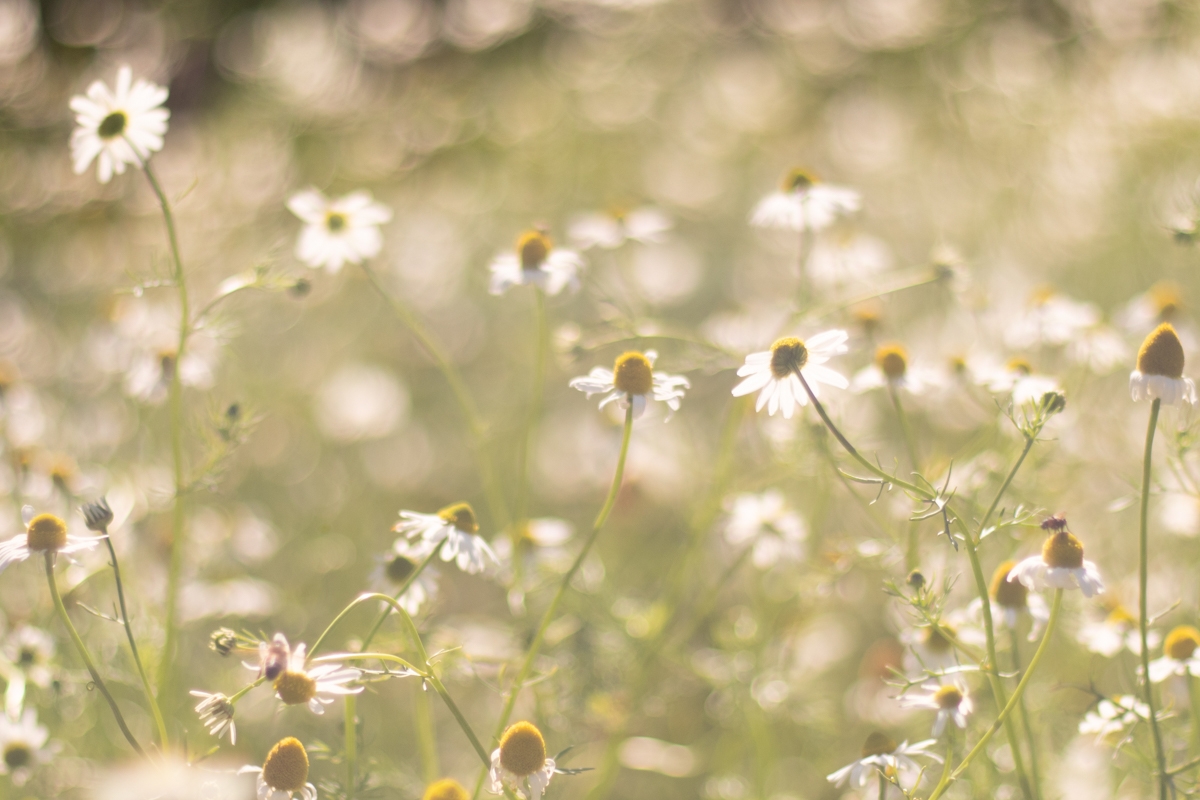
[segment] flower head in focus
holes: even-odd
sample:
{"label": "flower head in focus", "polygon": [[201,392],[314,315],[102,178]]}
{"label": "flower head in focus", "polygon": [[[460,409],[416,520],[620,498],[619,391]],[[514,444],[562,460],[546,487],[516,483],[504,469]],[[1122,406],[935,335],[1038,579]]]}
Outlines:
{"label": "flower head in focus", "polygon": [[499,747],[492,752],[489,776],[489,792],[501,795],[506,787],[514,789],[530,800],[540,800],[556,770],[555,759],[548,758],[544,739],[539,729],[530,722],[522,721],[509,726],[501,736]]}
{"label": "flower head in focus", "polygon": [[1197,401],[1195,383],[1189,378],[1183,377],[1185,357],[1181,342],[1173,326],[1169,323],[1163,323],[1147,336],[1138,352],[1136,368],[1130,375],[1130,390],[1133,401],[1158,399],[1165,405],[1177,404],[1181,399],[1194,405]]}
{"label": "flower head in focus", "polygon": [[618,209],[581,215],[571,221],[568,231],[569,239],[582,250],[598,247],[605,249],[616,249],[628,241],[650,244],[664,242],[666,232],[672,228],[672,221],[662,210],[652,207],[643,207],[628,211]]}
{"label": "flower head in focus", "polygon": [[578,274],[584,267],[583,259],[574,251],[555,248],[550,238],[539,230],[528,230],[519,237],[513,250],[498,254],[490,265],[491,276],[489,290],[492,295],[501,295],[514,286],[529,284],[535,285],[548,295],[556,295],[568,287],[573,291],[579,287]]}
{"label": "flower head in focus", "polygon": [[170,112],[162,106],[168,95],[167,89],[142,79],[133,82],[131,68],[123,65],[118,71],[115,93],[102,81],[93,81],[85,95],[71,97],[70,108],[76,115],[76,126],[70,142],[74,172],[81,175],[98,157],[98,178],[101,183],[108,183],[114,174],[124,174],[126,164],[141,166],[152,153],[161,150]]}
{"label": "flower head in focus", "polygon": [[1168,633],[1163,642],[1163,656],[1149,663],[1149,678],[1152,683],[1161,682],[1172,676],[1200,676],[1200,653],[1196,653],[1200,645],[1200,630],[1190,625],[1182,625],[1174,628]]}
{"label": "flower head in focus", "polygon": [[960,680],[956,680],[943,683],[931,683],[924,686],[924,694],[905,694],[900,697],[901,704],[908,707],[932,709],[938,712],[931,732],[934,737],[941,737],[948,721],[953,721],[958,728],[965,729],[968,716],[973,712],[973,704],[965,683]]}
{"label": "flower head in focus", "polygon": [[287,202],[287,208],[305,223],[295,249],[296,257],[308,266],[314,268],[325,268],[336,273],[347,263],[359,264],[378,255],[382,249],[383,239],[379,227],[392,219],[392,209],[375,201],[369,191],[359,190],[330,201],[318,190],[311,188],[292,195]]}
{"label": "flower head in focus", "polygon": [[738,546],[753,542],[752,560],[756,567],[765,569],[781,561],[798,562],[804,558],[803,544],[807,536],[807,529],[803,518],[788,506],[781,492],[773,489],[759,494],[740,494],[726,504],[729,515],[725,530],[725,538],[731,544]]}
{"label": "flower head in focus", "polygon": [[23,786],[35,767],[49,761],[53,754],[46,746],[49,736],[47,729],[37,724],[35,709],[27,708],[17,722],[4,715],[0,715],[0,774],[7,774],[16,786]]}
{"label": "flower head in focus", "polygon": [[408,588],[398,600],[399,605],[411,616],[415,616],[426,602],[433,597],[437,589],[437,570],[431,566],[425,567],[415,579],[410,579],[434,547],[424,540],[413,541],[402,537],[395,540],[391,549],[377,558],[378,564],[371,577],[371,583],[379,591],[392,595],[408,582]]}
{"label": "flower head in focus", "polygon": [[219,739],[225,732],[229,732],[231,744],[236,744],[236,727],[234,721],[235,707],[228,697],[220,692],[212,694],[192,689],[189,694],[202,700],[194,707],[202,724],[208,729],[210,734]]}
{"label": "flower head in focus", "polygon": [[479,574],[486,566],[485,558],[495,564],[499,563],[496,555],[484,539],[477,534],[479,527],[476,517],[470,505],[466,503],[456,503],[442,509],[435,514],[427,514],[410,511],[400,511],[401,520],[392,530],[411,540],[420,539],[426,547],[433,548],[441,545],[440,556],[443,561],[455,561],[459,569],[471,574]]}
{"label": "flower head in focus", "polygon": [[69,555],[96,547],[106,536],[86,537],[67,534],[67,524],[60,518],[52,514],[44,513],[33,517],[29,522],[26,530],[6,542],[0,543],[0,573],[13,563],[26,560],[35,553],[44,553]]}
{"label": "flower head in focus", "polygon": [[1049,588],[1058,589],[1080,589],[1087,598],[1105,592],[1102,580],[1094,563],[1083,559],[1084,549],[1082,543],[1066,528],[1065,519],[1054,517],[1055,525],[1048,529],[1052,532],[1045,542],[1040,555],[1027,558],[1016,565],[1008,575],[1007,581],[1020,581],[1028,590],[1039,591]]}
{"label": "flower head in focus", "polygon": [[612,370],[595,366],[588,375],[572,379],[569,385],[590,397],[594,394],[606,394],[600,403],[600,409],[615,400],[621,408],[628,409],[632,404],[634,418],[638,418],[644,413],[648,396],[657,401],[666,403],[671,412],[677,411],[690,383],[686,377],[654,371],[653,366],[657,358],[657,352],[650,350],[642,353],[634,351],[624,353],[616,359]]}
{"label": "flower head in focus", "polygon": [[785,177],[779,190],[764,197],[756,206],[750,218],[751,225],[756,227],[788,229],[798,231],[817,231],[828,227],[839,217],[855,212],[861,207],[860,194],[854,189],[822,183],[813,174],[802,169],[793,169]]}
{"label": "flower head in focus", "polygon": [[287,737],[276,744],[267,755],[262,767],[250,765],[241,768],[238,773],[257,773],[257,800],[292,800],[293,796],[298,794],[303,800],[316,800],[317,794],[315,786],[307,781],[309,770],[309,762],[306,750],[300,741],[292,737]]}
{"label": "flower head in focus", "polygon": [[264,642],[260,644],[260,664],[246,664],[247,668],[258,670],[260,676],[271,681],[277,697],[286,705],[305,705],[315,714],[324,714],[324,706],[332,703],[337,697],[363,692],[363,686],[347,686],[362,676],[360,670],[335,663],[322,663],[310,668],[306,662],[306,644],[300,643],[292,651],[285,636],[278,632],[270,643]]}
{"label": "flower head in focus", "polygon": [[760,391],[756,404],[756,411],[766,406],[770,415],[781,409],[785,418],[791,418],[797,405],[802,407],[808,404],[808,397],[798,376],[803,375],[814,395],[819,396],[817,384],[822,383],[844,390],[850,384],[844,376],[823,365],[833,356],[847,352],[848,334],[842,330],[829,330],[805,340],[794,337],[786,337],[776,340],[769,350],[748,355],[737,374],[744,378],[731,392],[736,397]]}
{"label": "flower head in focus", "polygon": [[915,761],[915,757],[926,757],[942,764],[942,757],[927,750],[936,743],[935,739],[924,740],[911,745],[906,741],[898,745],[886,734],[876,731],[869,735],[863,745],[861,758],[828,775],[827,780],[839,787],[849,782],[851,786],[864,787],[878,772],[893,773],[899,781],[914,782],[921,769],[920,765]]}

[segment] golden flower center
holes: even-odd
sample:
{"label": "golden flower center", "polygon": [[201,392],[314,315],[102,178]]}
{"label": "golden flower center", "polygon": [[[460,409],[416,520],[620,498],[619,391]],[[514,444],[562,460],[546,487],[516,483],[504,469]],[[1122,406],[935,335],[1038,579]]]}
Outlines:
{"label": "golden flower center", "polygon": [[1178,285],[1170,281],[1160,281],[1152,286],[1148,292],[1152,303],[1157,312],[1158,318],[1164,321],[1168,321],[1178,314],[1183,305],[1182,293]]}
{"label": "golden flower center", "polygon": [[99,136],[103,139],[112,139],[121,136],[125,131],[128,124],[128,115],[123,111],[113,111],[106,116],[101,122],[97,130]]}
{"label": "golden flower center", "polygon": [[876,731],[869,734],[862,747],[862,758],[887,754],[894,752],[898,745],[893,739],[883,732]]}
{"label": "golden flower center", "polygon": [[1018,581],[1008,581],[1007,578],[1011,571],[1016,565],[1015,561],[1010,560],[1002,563],[998,566],[993,576],[991,586],[991,594],[994,601],[1003,608],[1022,609],[1027,607],[1028,588]]}
{"label": "golden flower center", "polygon": [[947,652],[952,648],[953,644],[952,640],[956,633],[951,626],[942,623],[941,625],[937,625],[926,628],[923,642],[926,648],[935,653],[943,653]]}
{"label": "golden flower center", "polygon": [[274,789],[289,792],[298,792],[305,788],[309,770],[309,761],[304,747],[300,741],[292,736],[278,742],[269,753],[263,765],[262,778],[265,784]]}
{"label": "golden flower center", "polygon": [[273,685],[280,699],[287,705],[295,705],[307,703],[313,699],[317,690],[316,681],[304,672],[287,670],[281,673],[275,680]]}
{"label": "golden flower center", "polygon": [[785,337],[775,341],[771,347],[771,353],[770,368],[775,378],[782,379],[789,375],[800,371],[808,361],[808,351],[803,341],[795,337]]}
{"label": "golden flower center", "polygon": [[476,517],[471,506],[464,502],[450,505],[440,510],[436,515],[443,520],[452,525],[460,531],[471,534],[477,533],[479,529]]}
{"label": "golden flower center", "polygon": [[531,775],[542,768],[546,759],[546,749],[543,737],[538,728],[531,723],[524,721],[513,724],[502,735],[499,746],[501,767],[514,775],[521,777]]}
{"label": "golden flower center", "polygon": [[405,556],[397,555],[388,562],[385,568],[387,578],[392,582],[396,584],[403,584],[412,575],[416,568],[416,563],[411,559]]}
{"label": "golden flower center", "polygon": [[470,796],[464,787],[458,782],[451,778],[445,778],[429,785],[423,795],[421,800],[469,800]]}
{"label": "golden flower center", "polygon": [[903,377],[907,370],[907,354],[903,347],[896,345],[885,345],[878,349],[875,356],[875,363],[889,380],[896,380]]}
{"label": "golden flower center", "polygon": [[344,213],[331,211],[326,214],[325,220],[327,229],[331,232],[337,233],[345,229],[348,223],[348,218]]}
{"label": "golden flower center", "polygon": [[1084,548],[1079,540],[1072,534],[1065,529],[1054,534],[1047,539],[1043,547],[1042,558],[1049,567],[1058,568],[1077,569],[1082,567],[1083,563]]}
{"label": "golden flower center", "polygon": [[3,759],[6,766],[11,770],[15,770],[29,765],[33,759],[32,749],[25,742],[14,741],[5,745],[3,753]]}
{"label": "golden flower center", "polygon": [[52,514],[47,513],[36,516],[29,524],[27,532],[27,546],[29,550],[45,552],[56,551],[64,547],[67,543],[67,527],[63,520]]}
{"label": "golden flower center", "polygon": [[540,268],[552,248],[552,242],[547,236],[537,231],[531,230],[522,234],[518,239],[516,247],[523,270],[535,270]]}
{"label": "golden flower center", "polygon": [[799,192],[809,189],[819,181],[815,174],[802,168],[792,168],[785,176],[780,186],[784,192]]}
{"label": "golden flower center", "polygon": [[617,358],[614,365],[614,386],[618,391],[633,395],[647,395],[653,390],[653,380],[652,365],[646,356],[638,352],[627,352]]}
{"label": "golden flower center", "polygon": [[1137,622],[1136,618],[1126,609],[1122,606],[1118,604],[1113,607],[1106,618],[1106,623],[1117,626],[1132,628]]}
{"label": "golden flower center", "polygon": [[1154,375],[1177,379],[1182,377],[1185,361],[1183,347],[1175,330],[1170,323],[1163,323],[1146,337],[1137,355],[1137,369],[1144,375]]}
{"label": "golden flower center", "polygon": [[1200,643],[1200,630],[1192,626],[1185,625],[1176,627],[1169,632],[1164,642],[1164,653],[1172,659],[1181,660],[1186,660],[1192,657]]}
{"label": "golden flower center", "polygon": [[1020,357],[1015,357],[1008,360],[1006,367],[1007,371],[1019,374],[1025,376],[1032,374],[1032,366],[1028,360]]}
{"label": "golden flower center", "polygon": [[953,685],[946,685],[939,688],[935,693],[933,698],[938,707],[945,710],[957,710],[964,698],[962,691],[957,687]]}

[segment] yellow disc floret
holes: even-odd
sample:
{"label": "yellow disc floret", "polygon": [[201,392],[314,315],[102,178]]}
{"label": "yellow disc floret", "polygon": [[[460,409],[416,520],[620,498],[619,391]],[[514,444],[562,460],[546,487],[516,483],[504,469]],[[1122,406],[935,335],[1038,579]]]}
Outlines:
{"label": "yellow disc floret", "polygon": [[1006,362],[1006,369],[1008,372],[1015,373],[1025,376],[1032,374],[1032,365],[1027,359],[1020,357],[1013,357]]}
{"label": "yellow disc floret", "polygon": [[287,705],[296,705],[308,703],[316,696],[317,686],[316,681],[304,672],[287,670],[280,674],[275,680],[273,685],[280,699]]}
{"label": "yellow disc floret", "polygon": [[906,374],[908,361],[907,354],[904,348],[897,344],[890,344],[879,347],[875,355],[875,363],[888,379],[893,381],[902,378]]}
{"label": "yellow disc floret", "polygon": [[771,356],[770,367],[775,378],[782,379],[789,375],[797,372],[804,367],[808,359],[808,351],[803,341],[795,337],[784,337],[774,342],[771,348]]}
{"label": "yellow disc floret", "polygon": [[429,785],[423,795],[421,800],[470,800],[470,795],[459,782],[451,778],[444,778]]}
{"label": "yellow disc floret", "polygon": [[535,270],[540,268],[552,248],[552,242],[547,236],[536,230],[530,230],[521,234],[517,241],[516,248],[523,270]]}
{"label": "yellow disc floret", "polygon": [[1175,330],[1170,323],[1163,323],[1146,337],[1139,351],[1137,359],[1137,370],[1144,375],[1154,375],[1177,379],[1182,377],[1185,361],[1183,347]]}
{"label": "yellow disc floret", "polygon": [[1018,581],[1008,581],[1008,576],[1017,563],[1010,560],[1000,564],[994,573],[991,585],[991,596],[996,603],[1004,608],[1023,609],[1027,608],[1027,601],[1028,589]]}
{"label": "yellow disc floret", "polygon": [[893,739],[883,732],[875,731],[868,736],[863,745],[862,750],[862,754],[863,758],[874,756],[889,754],[895,751],[898,745]]}
{"label": "yellow disc floret", "polygon": [[278,742],[269,753],[263,765],[262,774],[263,782],[271,788],[288,792],[299,792],[305,788],[309,770],[309,762],[305,748],[299,740],[293,737],[288,737]]}
{"label": "yellow disc floret", "polygon": [[336,234],[346,228],[348,220],[344,213],[331,211],[326,214],[326,226],[329,231]]}
{"label": "yellow disc floret", "polygon": [[45,513],[34,517],[29,524],[27,534],[27,548],[32,551],[50,552],[59,550],[67,544],[67,528],[65,522],[53,514]]}
{"label": "yellow disc floret", "polygon": [[780,186],[784,192],[798,192],[810,188],[820,181],[814,173],[802,168],[792,168],[785,176]]}
{"label": "yellow disc floret", "polygon": [[1111,625],[1131,628],[1137,624],[1137,619],[1123,606],[1118,603],[1114,603],[1111,608],[1106,618],[1105,622]]}
{"label": "yellow disc floret", "polygon": [[1084,548],[1078,538],[1066,530],[1061,530],[1048,538],[1044,544],[1042,556],[1044,563],[1053,568],[1077,569],[1082,567],[1083,563]]}
{"label": "yellow disc floret", "polygon": [[653,390],[653,375],[651,362],[645,355],[639,352],[627,352],[618,357],[615,362],[613,371],[614,375],[613,382],[616,390],[632,395],[647,395]]}
{"label": "yellow disc floret", "polygon": [[1164,653],[1172,659],[1181,660],[1189,660],[1200,645],[1200,630],[1190,625],[1176,626],[1169,632],[1164,642]]}
{"label": "yellow disc floret", "polygon": [[446,522],[452,525],[460,531],[471,534],[477,533],[479,529],[476,517],[471,506],[464,502],[450,505],[440,510],[436,515]]}
{"label": "yellow disc floret", "polygon": [[963,692],[959,688],[952,684],[948,684],[941,687],[935,692],[933,698],[939,709],[952,710],[958,709],[964,698]]}
{"label": "yellow disc floret", "polygon": [[511,725],[502,735],[499,746],[501,767],[519,777],[528,776],[543,768],[546,758],[546,749],[544,740],[538,728],[529,722],[523,721]]}

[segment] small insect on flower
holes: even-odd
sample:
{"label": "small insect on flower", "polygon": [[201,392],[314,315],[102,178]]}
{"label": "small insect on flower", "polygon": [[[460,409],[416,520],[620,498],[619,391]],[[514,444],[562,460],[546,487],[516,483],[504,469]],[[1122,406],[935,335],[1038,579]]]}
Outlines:
{"label": "small insect on flower", "polygon": [[470,505],[466,503],[456,503],[442,509],[435,514],[427,514],[410,511],[399,511],[401,520],[392,530],[411,540],[421,539],[429,549],[441,545],[440,556],[443,561],[454,561],[460,569],[470,574],[477,574],[483,571],[486,565],[485,557],[498,566],[498,558],[484,539],[477,534],[479,527],[476,517]]}
{"label": "small insect on flower", "polygon": [[422,796],[422,800],[470,800],[470,795],[462,784],[451,778],[445,778],[429,784]]}
{"label": "small insect on flower", "polygon": [[622,409],[628,409],[632,405],[634,418],[640,417],[645,412],[648,396],[657,401],[666,403],[669,409],[667,419],[680,408],[680,403],[690,385],[687,377],[654,371],[653,366],[657,358],[657,353],[651,349],[643,353],[633,351],[624,353],[616,359],[612,370],[595,366],[587,375],[572,379],[569,385],[590,397],[595,394],[606,394],[599,404],[601,409],[615,400]]}
{"label": "small insect on flower", "polygon": [[938,711],[931,734],[936,737],[941,736],[948,720],[953,720],[959,729],[965,729],[968,716],[973,712],[973,704],[965,684],[959,680],[942,684],[926,684],[924,694],[907,694],[900,697],[901,704],[908,707],[932,709]]}
{"label": "small insect on flower", "polygon": [[666,232],[672,228],[672,221],[662,210],[652,207],[643,207],[628,211],[619,209],[582,215],[572,220],[569,227],[569,238],[580,250],[598,247],[611,250],[619,247],[628,241],[634,241],[650,244],[664,242]]}
{"label": "small insect on flower", "polygon": [[49,761],[53,754],[52,749],[45,747],[49,737],[47,729],[37,724],[35,709],[27,708],[18,722],[0,714],[0,774],[8,774],[16,786],[24,785],[35,767]]}
{"label": "small insect on flower", "polygon": [[528,230],[520,235],[513,250],[498,254],[489,266],[491,274],[489,292],[493,295],[501,295],[514,286],[530,284],[536,286],[548,295],[558,295],[565,287],[575,291],[579,286],[578,273],[585,267],[582,258],[574,251],[555,248],[547,235],[537,230]]}
{"label": "small insect on flower", "polygon": [[98,178],[101,183],[108,183],[114,174],[124,174],[126,164],[141,166],[152,153],[161,150],[170,112],[162,106],[168,95],[167,89],[142,79],[133,82],[131,68],[123,65],[118,71],[116,89],[113,93],[104,82],[97,80],[90,85],[85,96],[72,96],[69,106],[76,115],[76,126],[70,142],[74,172],[81,175],[98,156]]}
{"label": "small insect on flower", "polygon": [[258,670],[260,677],[272,681],[277,697],[286,705],[306,704],[312,712],[319,715],[324,713],[324,705],[330,704],[339,696],[361,693],[363,686],[352,687],[347,685],[358,679],[362,675],[360,670],[335,663],[325,663],[309,668],[306,663],[306,644],[300,643],[290,652],[288,641],[282,633],[277,633],[270,643],[260,643],[260,664],[244,664],[247,668]]}
{"label": "small insect on flower", "polygon": [[188,692],[194,697],[201,698],[201,702],[195,706],[195,710],[199,716],[202,724],[208,728],[210,734],[219,739],[227,730],[230,735],[230,744],[236,744],[236,729],[234,721],[235,707],[228,697],[221,693],[211,694],[196,690]]}
{"label": "small insect on flower", "polygon": [[861,205],[860,193],[853,189],[823,183],[810,172],[797,168],[786,174],[779,190],[764,197],[756,206],[749,221],[754,227],[779,228],[800,231],[817,231],[828,227],[839,217],[857,211]]}
{"label": "small insect on flower", "polygon": [[826,780],[840,787],[848,782],[853,786],[862,787],[879,772],[894,773],[900,782],[912,784],[922,768],[913,758],[918,757],[927,757],[941,764],[941,757],[927,750],[936,743],[936,739],[927,739],[911,745],[906,741],[898,745],[887,734],[877,731],[869,735],[863,745],[861,758],[828,775]]}
{"label": "small insect on flower", "polygon": [[379,254],[382,249],[383,239],[379,227],[392,219],[392,211],[388,206],[375,202],[370,192],[361,190],[330,200],[318,190],[311,188],[292,195],[287,202],[287,208],[305,223],[296,245],[295,254],[300,261],[312,268],[325,268],[336,274],[346,263],[358,264]]}
{"label": "small insect on flower", "polygon": [[248,765],[241,768],[238,774],[257,773],[257,800],[292,800],[293,796],[298,794],[303,800],[316,800],[317,791],[313,783],[308,783],[309,763],[307,753],[302,743],[294,737],[288,737],[279,741],[270,751],[261,767]]}
{"label": "small insect on flower", "polygon": [[69,555],[96,547],[106,536],[86,537],[67,534],[67,525],[62,519],[52,514],[45,513],[33,517],[28,524],[26,532],[19,534],[8,541],[0,544],[0,573],[13,563],[26,560],[34,553],[44,553]]}
{"label": "small insect on flower", "polygon": [[432,567],[425,567],[416,578],[411,578],[434,547],[423,540],[413,541],[402,537],[396,539],[388,552],[376,557],[378,564],[371,577],[371,583],[379,591],[392,595],[407,584],[407,588],[397,601],[410,616],[415,616],[423,605],[437,592],[437,571]]}
{"label": "small insect on flower", "polygon": [[494,794],[502,794],[506,786],[520,792],[530,800],[540,800],[556,770],[555,760],[547,757],[545,742],[539,729],[530,722],[522,721],[509,726],[501,737],[499,747],[491,754],[491,766],[489,774],[489,791]]}
{"label": "small insect on flower", "polygon": [[1087,598],[1105,592],[1102,580],[1094,563],[1083,559],[1084,549],[1082,543],[1067,529],[1065,518],[1050,528],[1055,531],[1045,541],[1041,555],[1029,557],[1014,566],[1007,578],[1008,582],[1019,581],[1029,590],[1040,591],[1048,588],[1061,589],[1080,589]]}
{"label": "small insect on flower", "polygon": [[1189,675],[1200,676],[1200,655],[1196,652],[1200,644],[1200,630],[1190,624],[1174,627],[1167,635],[1163,643],[1163,656],[1149,663],[1149,676],[1152,683],[1161,682],[1172,676],[1185,676]]}
{"label": "small insect on flower", "polygon": [[797,405],[802,407],[808,404],[808,398],[800,379],[802,374],[814,396],[819,396],[818,384],[823,383],[841,389],[847,388],[849,384],[844,376],[823,365],[833,356],[847,352],[848,333],[842,330],[830,330],[816,335],[806,341],[795,337],[787,337],[776,340],[769,350],[748,355],[736,374],[745,379],[731,390],[734,397],[741,396],[761,390],[756,403],[756,412],[766,406],[770,416],[782,408],[784,418],[791,418]]}
{"label": "small insect on flower", "polygon": [[1173,326],[1169,323],[1163,323],[1147,336],[1138,352],[1136,368],[1130,375],[1130,386],[1131,396],[1134,401],[1159,399],[1163,404],[1172,405],[1182,400],[1193,405],[1197,402],[1195,383],[1189,378],[1183,377],[1185,358],[1182,344]]}

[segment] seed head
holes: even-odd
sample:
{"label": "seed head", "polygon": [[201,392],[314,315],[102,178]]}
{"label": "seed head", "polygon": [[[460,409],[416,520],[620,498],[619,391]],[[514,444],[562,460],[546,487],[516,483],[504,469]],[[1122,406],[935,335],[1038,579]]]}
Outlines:
{"label": "seed head", "polygon": [[881,755],[889,754],[895,751],[898,745],[891,737],[884,733],[879,731],[873,731],[866,739],[862,747],[862,758]]}
{"label": "seed head", "polygon": [[1141,346],[1137,359],[1137,370],[1144,375],[1157,375],[1175,379],[1182,378],[1185,361],[1184,351],[1178,336],[1172,325],[1164,322],[1148,335]]}
{"label": "seed head", "polygon": [[647,395],[653,390],[653,375],[651,362],[645,355],[639,352],[627,352],[617,358],[614,365],[614,386],[618,391],[632,395]]}
{"label": "seed head", "polygon": [[470,796],[464,787],[457,781],[451,778],[445,778],[430,784],[423,795],[421,800],[469,800]]}
{"label": "seed head", "polygon": [[105,497],[101,497],[96,501],[86,504],[81,508],[88,529],[98,532],[104,532],[113,521],[114,515]]}
{"label": "seed head", "polygon": [[1164,642],[1164,653],[1171,658],[1178,660],[1189,660],[1200,645],[1200,630],[1190,625],[1176,626],[1169,632]]}
{"label": "seed head", "polygon": [[544,740],[538,728],[529,722],[523,721],[511,725],[502,735],[499,746],[501,767],[519,777],[531,775],[542,768],[546,759],[546,749]]}
{"label": "seed head", "polygon": [[993,576],[991,584],[991,595],[994,601],[1001,607],[1015,609],[1025,609],[1027,605],[1028,588],[1018,581],[1008,581],[1008,576],[1016,565],[1016,561],[1008,560],[998,566]]}
{"label": "seed head", "polygon": [[27,545],[30,551],[55,552],[65,546],[67,542],[67,527],[63,520],[53,514],[43,513],[33,518],[29,524],[27,532]]}
{"label": "seed head", "polygon": [[288,705],[296,705],[308,703],[316,695],[317,687],[316,681],[304,672],[287,670],[281,673],[275,680],[273,685],[281,701]]}
{"label": "seed head", "polygon": [[440,510],[437,515],[444,521],[452,525],[460,531],[471,534],[477,533],[479,528],[474,511],[468,503],[463,502],[450,505]]}
{"label": "seed head", "polygon": [[891,382],[904,377],[906,373],[908,360],[906,350],[898,344],[883,345],[876,351],[875,362],[877,366]]}
{"label": "seed head", "polygon": [[220,628],[213,631],[210,635],[209,647],[223,657],[231,654],[238,646],[238,639],[237,635],[233,630],[226,628]]}
{"label": "seed head", "polygon": [[770,365],[772,373],[776,379],[783,379],[792,374],[800,371],[807,364],[808,352],[803,341],[795,337],[784,337],[774,342],[771,347],[771,358]]}
{"label": "seed head", "polygon": [[548,236],[536,230],[529,230],[520,235],[517,241],[516,248],[523,270],[534,270],[539,269],[547,257],[553,246]]}
{"label": "seed head", "polygon": [[278,742],[269,753],[263,765],[262,778],[265,784],[274,789],[289,792],[298,792],[305,788],[309,770],[309,762],[305,748],[299,740],[293,737],[288,737]]}
{"label": "seed head", "polygon": [[790,170],[785,176],[781,183],[781,187],[784,192],[797,192],[806,190],[820,181],[815,174],[810,171],[798,167]]}
{"label": "seed head", "polygon": [[1077,569],[1082,567],[1083,563],[1084,548],[1079,540],[1072,534],[1064,529],[1050,536],[1044,544],[1042,555],[1044,563],[1053,568]]}
{"label": "seed head", "polygon": [[964,698],[963,692],[956,686],[952,684],[947,684],[939,688],[934,694],[933,699],[940,709],[951,710],[958,709]]}

